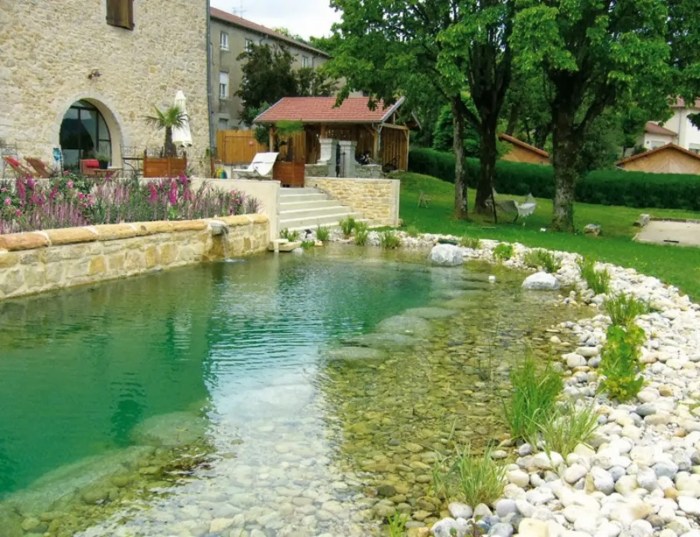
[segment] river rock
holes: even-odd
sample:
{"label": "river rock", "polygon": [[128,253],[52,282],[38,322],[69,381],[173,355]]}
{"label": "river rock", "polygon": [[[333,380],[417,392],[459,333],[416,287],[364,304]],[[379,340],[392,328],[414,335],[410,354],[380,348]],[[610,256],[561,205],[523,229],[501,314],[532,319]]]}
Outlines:
{"label": "river rock", "polygon": [[443,266],[455,266],[462,265],[464,262],[463,250],[458,246],[447,244],[436,244],[430,252],[429,259],[433,264]]}
{"label": "river rock", "polygon": [[452,518],[445,518],[435,523],[431,528],[432,534],[436,537],[452,537],[457,534],[459,526],[456,520]]}
{"label": "river rock", "polygon": [[518,535],[521,537],[550,537],[550,534],[547,522],[530,518],[524,518],[520,523],[518,527]]}
{"label": "river rock", "polygon": [[143,421],[132,430],[132,438],[136,443],[159,446],[177,447],[191,444],[204,436],[208,425],[203,418],[188,412],[175,412],[167,414],[154,416]]}
{"label": "river rock", "polygon": [[540,271],[528,276],[523,282],[522,287],[529,290],[555,290],[559,289],[560,285],[556,277],[548,273]]}
{"label": "river rock", "polygon": [[389,333],[411,335],[417,337],[427,337],[431,332],[432,328],[430,323],[425,319],[416,316],[398,315],[385,319],[378,324],[376,328],[376,332]]}
{"label": "river rock", "polygon": [[382,350],[373,348],[352,346],[345,346],[329,349],[326,353],[326,357],[331,360],[363,361],[382,360],[386,358],[387,356],[386,352]]}
{"label": "river rock", "polygon": [[452,502],[448,505],[448,509],[450,513],[455,519],[460,518],[468,519],[472,517],[473,511],[472,507],[466,504],[459,502]]}

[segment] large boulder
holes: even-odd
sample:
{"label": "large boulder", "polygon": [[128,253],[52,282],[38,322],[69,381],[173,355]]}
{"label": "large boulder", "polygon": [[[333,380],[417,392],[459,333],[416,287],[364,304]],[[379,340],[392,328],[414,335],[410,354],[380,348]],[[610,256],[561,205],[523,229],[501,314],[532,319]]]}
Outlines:
{"label": "large boulder", "polygon": [[430,259],[433,264],[444,266],[457,266],[464,263],[463,253],[461,248],[457,246],[449,244],[438,244],[432,248],[430,255]]}
{"label": "large boulder", "polygon": [[540,271],[528,276],[524,281],[522,285],[523,289],[536,290],[556,290],[560,288],[559,282],[556,277],[548,273]]}

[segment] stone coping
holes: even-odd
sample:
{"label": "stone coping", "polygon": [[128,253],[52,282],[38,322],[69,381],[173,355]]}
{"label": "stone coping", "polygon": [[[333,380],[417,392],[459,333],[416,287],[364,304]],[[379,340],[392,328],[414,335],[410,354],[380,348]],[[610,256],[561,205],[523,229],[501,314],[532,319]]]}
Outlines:
{"label": "stone coping", "polygon": [[188,231],[201,231],[207,228],[213,220],[223,222],[231,228],[250,224],[267,222],[268,218],[264,215],[256,214],[241,215],[192,220],[157,221],[98,225],[81,227],[64,228],[0,235],[0,250],[13,251],[29,250],[52,246],[132,238],[164,233]]}

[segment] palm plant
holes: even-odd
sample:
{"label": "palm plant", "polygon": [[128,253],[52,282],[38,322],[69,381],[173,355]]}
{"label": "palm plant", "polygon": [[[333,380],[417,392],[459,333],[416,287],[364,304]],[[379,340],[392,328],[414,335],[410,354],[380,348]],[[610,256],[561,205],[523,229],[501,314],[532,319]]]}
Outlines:
{"label": "palm plant", "polygon": [[176,150],[173,141],[173,129],[183,127],[188,118],[186,113],[178,105],[174,105],[162,110],[154,106],[155,115],[145,117],[147,124],[156,127],[158,130],[165,129],[164,154],[165,157],[169,157],[176,156]]}

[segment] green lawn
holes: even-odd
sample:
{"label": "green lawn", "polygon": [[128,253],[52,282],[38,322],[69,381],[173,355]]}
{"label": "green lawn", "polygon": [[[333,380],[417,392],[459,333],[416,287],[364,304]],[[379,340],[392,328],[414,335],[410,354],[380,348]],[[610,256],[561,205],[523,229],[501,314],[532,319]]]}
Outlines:
{"label": "green lawn", "polygon": [[[700,248],[635,243],[632,238],[638,230],[633,224],[643,212],[658,218],[700,219],[700,212],[660,209],[645,209],[577,203],[574,210],[576,228],[581,231],[586,224],[593,223],[602,225],[602,234],[598,237],[588,236],[581,233],[571,234],[540,230],[550,226],[552,211],[552,200],[538,198],[536,211],[523,222],[512,223],[512,216],[508,215],[496,225],[490,220],[477,215],[468,221],[460,221],[453,218],[454,196],[454,185],[429,176],[406,172],[395,175],[401,180],[400,214],[405,227],[413,227],[422,232],[441,233],[518,242],[528,246],[575,252],[588,257],[626,267],[632,267],[645,274],[657,277],[665,282],[676,286],[696,301],[700,300]],[[428,207],[418,207],[418,199],[421,191],[431,198]],[[469,208],[471,212],[474,199],[474,191],[469,190]],[[523,197],[501,196],[507,198],[523,201]]]}

